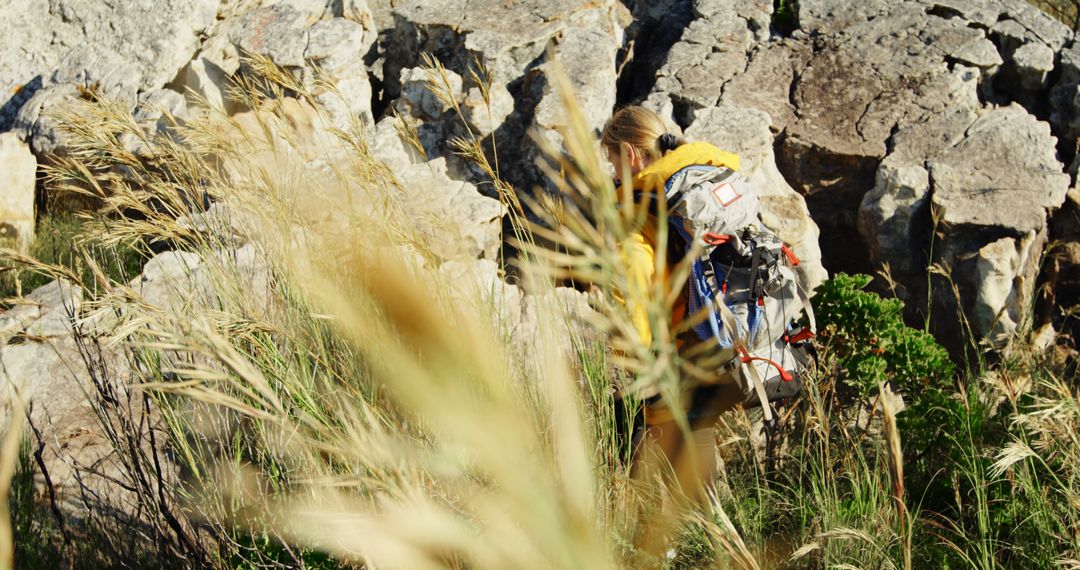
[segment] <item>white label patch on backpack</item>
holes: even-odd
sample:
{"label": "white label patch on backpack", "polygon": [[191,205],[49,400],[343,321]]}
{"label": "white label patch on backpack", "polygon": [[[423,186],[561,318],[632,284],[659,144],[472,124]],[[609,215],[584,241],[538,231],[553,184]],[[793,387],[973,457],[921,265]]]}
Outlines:
{"label": "white label patch on backpack", "polygon": [[712,189],[712,193],[714,197],[723,207],[727,207],[742,197],[730,183],[721,183]]}

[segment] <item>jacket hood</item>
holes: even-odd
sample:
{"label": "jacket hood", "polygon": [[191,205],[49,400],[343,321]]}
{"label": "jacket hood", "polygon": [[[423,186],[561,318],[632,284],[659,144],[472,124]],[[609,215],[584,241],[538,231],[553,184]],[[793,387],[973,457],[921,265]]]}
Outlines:
{"label": "jacket hood", "polygon": [[668,179],[676,173],[689,166],[700,165],[723,167],[738,170],[740,166],[740,156],[723,150],[707,142],[696,142],[682,145],[671,151],[639,172],[633,179],[633,186],[635,190],[646,191],[653,191],[663,188]]}

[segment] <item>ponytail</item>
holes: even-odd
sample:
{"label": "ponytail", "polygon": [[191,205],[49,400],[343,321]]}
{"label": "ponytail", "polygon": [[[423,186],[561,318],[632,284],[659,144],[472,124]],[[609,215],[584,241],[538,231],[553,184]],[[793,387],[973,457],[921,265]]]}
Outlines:
{"label": "ponytail", "polygon": [[669,132],[664,120],[655,112],[639,106],[628,106],[617,111],[605,125],[601,137],[601,142],[605,147],[618,149],[621,144],[629,144],[649,158],[655,160],[685,143],[683,139]]}

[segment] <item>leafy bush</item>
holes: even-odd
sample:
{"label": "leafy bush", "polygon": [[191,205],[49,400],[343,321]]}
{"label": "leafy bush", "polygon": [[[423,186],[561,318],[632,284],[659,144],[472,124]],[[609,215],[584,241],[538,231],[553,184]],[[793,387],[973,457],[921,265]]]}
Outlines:
{"label": "leafy bush", "polygon": [[903,320],[903,302],[897,299],[886,299],[863,289],[872,281],[868,275],[849,275],[840,273],[820,287],[815,298],[815,312],[822,326],[821,336],[830,352],[836,356],[844,384],[858,391],[858,396],[869,396],[881,383],[888,383],[896,390],[917,399],[928,388],[942,386],[953,378],[954,366],[945,350],[929,333],[906,326]]}
{"label": "leafy bush", "polygon": [[822,328],[820,334],[826,356],[835,360],[839,393],[863,399],[876,392],[880,384],[887,384],[904,398],[905,410],[899,414],[898,423],[904,436],[905,455],[910,461],[922,464],[915,472],[930,473],[945,456],[942,434],[955,432],[956,418],[967,416],[958,412],[963,403],[956,397],[953,382],[955,367],[946,350],[927,332],[909,327],[903,321],[903,302],[897,299],[888,299],[864,290],[873,278],[862,274],[850,275],[839,273],[820,287],[815,298],[815,310]]}

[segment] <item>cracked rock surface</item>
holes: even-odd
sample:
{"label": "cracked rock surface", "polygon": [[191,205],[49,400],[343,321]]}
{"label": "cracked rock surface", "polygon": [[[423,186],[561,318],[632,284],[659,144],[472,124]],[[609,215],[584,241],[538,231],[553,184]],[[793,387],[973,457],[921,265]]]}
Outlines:
{"label": "cracked rock surface", "polygon": [[[822,257],[828,270],[872,272],[888,268],[913,313],[927,310],[938,316],[942,335],[958,334],[959,324],[949,318],[959,308],[971,317],[979,336],[1001,339],[1015,331],[1021,310],[1031,304],[1051,219],[1063,204],[1071,180],[1064,165],[1075,149],[1080,61],[1071,30],[1024,2],[1007,0],[873,0],[856,4],[839,0],[806,0],[798,2],[795,29],[784,35],[774,28],[762,37],[761,12],[767,29],[772,6],[702,1],[692,2],[695,17],[668,52],[646,101],[686,127],[720,109],[734,107],[768,114],[777,164],[784,180],[804,199],[821,233]],[[957,300],[945,280],[932,279],[933,296],[926,288],[927,270],[933,264],[950,269],[961,295]],[[1063,260],[1067,274],[1072,261]]]}

